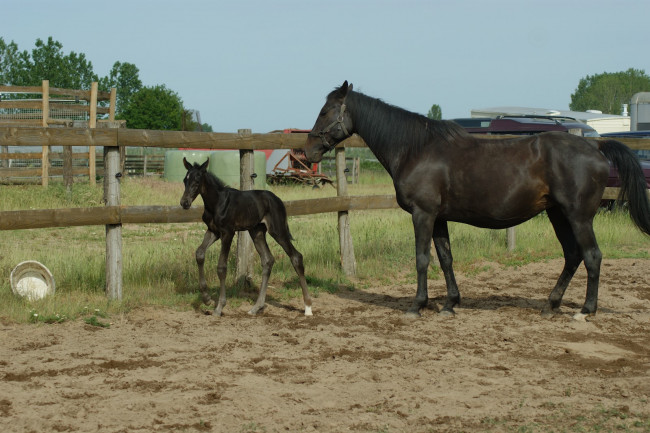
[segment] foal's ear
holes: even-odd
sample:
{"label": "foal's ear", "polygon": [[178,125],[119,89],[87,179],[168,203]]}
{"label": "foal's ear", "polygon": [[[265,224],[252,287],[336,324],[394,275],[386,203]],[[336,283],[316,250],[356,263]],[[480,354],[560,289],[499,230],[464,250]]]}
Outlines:
{"label": "foal's ear", "polygon": [[192,167],[192,165],[187,161],[185,157],[184,156],[183,161],[184,165],[187,170],[190,170]]}
{"label": "foal's ear", "polygon": [[209,163],[209,156],[204,163],[200,166],[200,170],[205,171],[206,171]]}

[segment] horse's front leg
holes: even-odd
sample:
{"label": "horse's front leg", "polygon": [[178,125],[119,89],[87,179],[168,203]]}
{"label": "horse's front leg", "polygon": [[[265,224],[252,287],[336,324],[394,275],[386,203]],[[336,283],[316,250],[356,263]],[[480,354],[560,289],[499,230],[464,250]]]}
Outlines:
{"label": "horse's front leg", "polygon": [[227,261],[232,242],[234,235],[234,231],[222,234],[221,239],[221,248],[217,268],[217,273],[220,284],[220,293],[218,302],[217,302],[213,313],[218,316],[222,316],[222,311],[226,303],[226,287],[227,265]]}
{"label": "horse's front leg", "polygon": [[433,238],[437,254],[445,277],[447,289],[447,298],[440,315],[454,316],[453,307],[460,304],[460,296],[453,269],[453,258],[450,245],[447,221],[443,221],[437,220],[434,225]]}
{"label": "horse's front leg", "polygon": [[417,290],[415,299],[413,304],[406,314],[410,316],[420,316],[420,310],[427,307],[428,301],[427,275],[430,258],[430,247],[435,217],[421,210],[417,209],[413,211],[412,218],[414,228],[415,238],[417,281]]}
{"label": "horse's front leg", "polygon": [[204,267],[206,250],[219,238],[214,233],[208,230],[205,234],[203,241],[197,249],[195,254],[199,275],[199,287],[201,294],[203,303],[208,305],[213,301],[208,291],[207,283],[205,278]]}

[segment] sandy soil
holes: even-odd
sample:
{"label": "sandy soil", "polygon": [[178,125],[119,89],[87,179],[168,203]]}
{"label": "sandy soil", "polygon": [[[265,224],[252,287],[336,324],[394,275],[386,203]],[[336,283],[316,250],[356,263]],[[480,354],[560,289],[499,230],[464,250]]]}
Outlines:
{"label": "sandy soil", "polygon": [[[598,315],[581,324],[570,319],[584,301],[586,274],[581,268],[568,290],[560,315],[548,320],[538,314],[561,268],[560,260],[509,269],[489,262],[475,275],[457,275],[464,301],[455,318],[443,318],[428,310],[419,321],[406,319],[403,314],[415,293],[414,284],[341,291],[315,297],[313,317],[303,317],[300,298],[284,302],[271,300],[263,314],[254,318],[245,314],[250,305],[228,306],[222,318],[193,313],[150,308],[113,318],[109,330],[89,325],[80,320],[59,325],[0,325],[0,432],[125,432],[178,431],[251,432],[310,431],[335,432],[584,431],[603,430],[650,431],[650,260],[604,260]],[[430,292],[440,304],[444,290],[444,280],[431,280]]]}

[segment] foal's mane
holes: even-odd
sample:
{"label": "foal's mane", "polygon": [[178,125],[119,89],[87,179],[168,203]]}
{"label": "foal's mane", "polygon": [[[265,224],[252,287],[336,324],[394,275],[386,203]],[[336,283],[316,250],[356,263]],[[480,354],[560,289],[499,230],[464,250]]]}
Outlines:
{"label": "foal's mane", "polygon": [[346,103],[349,108],[356,128],[367,143],[373,143],[375,150],[393,150],[412,151],[416,152],[433,141],[437,142],[442,141],[451,145],[458,139],[469,135],[463,127],[452,121],[434,120],[420,114],[412,112],[358,92],[352,91],[347,94]]}
{"label": "foal's mane", "polygon": [[[206,183],[208,187],[212,187],[221,190],[227,188],[227,185],[220,179],[215,175],[206,169],[205,174],[203,178]],[[200,165],[198,163],[194,163],[193,168],[200,169]]]}

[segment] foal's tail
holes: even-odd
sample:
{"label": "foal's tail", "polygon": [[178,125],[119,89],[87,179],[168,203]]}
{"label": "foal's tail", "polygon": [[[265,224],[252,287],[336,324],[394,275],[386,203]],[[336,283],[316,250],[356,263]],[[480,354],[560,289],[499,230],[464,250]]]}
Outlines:
{"label": "foal's tail", "polygon": [[627,200],[629,204],[629,210],[631,218],[639,229],[646,234],[650,236],[650,202],[647,195],[647,188],[644,174],[637,157],[633,151],[622,143],[614,140],[608,140],[599,142],[599,149],[610,162],[617,168],[621,182],[621,197]]}

